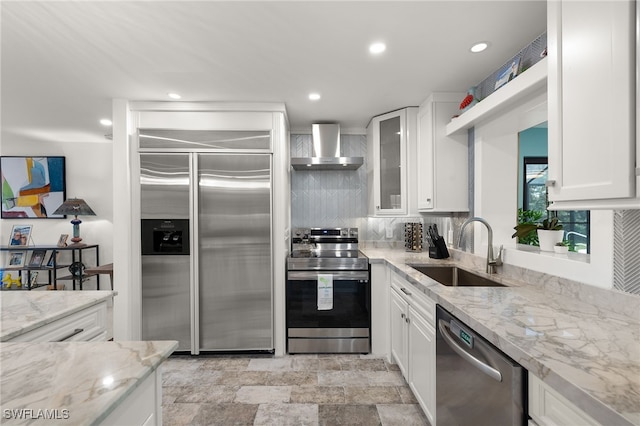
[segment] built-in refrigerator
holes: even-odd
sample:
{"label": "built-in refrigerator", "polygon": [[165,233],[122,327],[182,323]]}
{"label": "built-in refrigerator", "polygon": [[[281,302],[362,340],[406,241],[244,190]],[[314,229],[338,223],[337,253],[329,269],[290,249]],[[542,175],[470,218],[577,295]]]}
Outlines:
{"label": "built-in refrigerator", "polygon": [[[147,340],[179,340],[178,350],[192,353],[232,351],[273,351],[272,272],[272,178],[271,154],[258,153],[140,153],[140,166],[142,254],[142,339]],[[174,247],[179,243],[190,247]],[[167,244],[157,243],[165,239]]]}

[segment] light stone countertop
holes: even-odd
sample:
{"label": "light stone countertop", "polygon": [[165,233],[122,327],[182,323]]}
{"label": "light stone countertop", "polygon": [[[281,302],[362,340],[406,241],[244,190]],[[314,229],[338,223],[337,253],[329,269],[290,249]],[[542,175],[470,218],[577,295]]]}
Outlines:
{"label": "light stone countertop", "polygon": [[640,297],[613,290],[600,289],[536,272],[506,265],[493,278],[510,287],[446,287],[413,269],[406,264],[453,264],[484,275],[484,258],[451,249],[452,258],[441,260],[430,259],[427,253],[412,253],[396,248],[361,247],[361,251],[370,258],[372,264],[386,262],[397,273],[500,349],[525,368],[603,425],[640,425]]}
{"label": "light stone countertop", "polygon": [[[0,343],[0,398],[3,424],[92,425],[100,423],[147,377],[177,348],[177,341],[150,341],[122,342],[84,342]],[[54,419],[42,420],[27,419],[17,420],[10,410],[28,409],[26,416],[36,417],[40,410],[48,410],[49,415],[55,415]]]}
{"label": "light stone countertop", "polygon": [[115,296],[118,292],[110,291],[71,291],[60,290],[56,291],[0,291],[0,342],[5,342],[17,336],[104,301],[109,300]]}

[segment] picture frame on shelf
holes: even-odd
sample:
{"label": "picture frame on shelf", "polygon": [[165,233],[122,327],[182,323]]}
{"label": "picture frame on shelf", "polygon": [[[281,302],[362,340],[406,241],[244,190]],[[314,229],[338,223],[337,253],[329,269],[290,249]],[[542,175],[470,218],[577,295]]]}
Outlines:
{"label": "picture frame on shelf", "polygon": [[518,75],[519,66],[520,62],[520,58],[514,58],[510,63],[501,68],[498,73],[497,78],[495,84],[494,90],[496,90],[504,85],[510,81]]}
{"label": "picture frame on shelf", "polygon": [[7,266],[11,268],[17,268],[22,267],[25,265],[26,253],[25,251],[10,251],[9,253]]}
{"label": "picture frame on shelf", "polygon": [[50,250],[46,257],[47,259],[46,266],[49,267],[54,267],[54,262],[56,265],[60,254],[60,252],[56,250]]}
{"label": "picture frame on shelf", "polygon": [[1,208],[1,219],[41,218],[46,219],[51,218],[56,219],[65,218],[66,215],[53,215],[66,198],[65,156],[1,156],[0,161],[0,169],[2,176],[3,186]]}
{"label": "picture frame on shelf", "polygon": [[30,287],[35,287],[37,284],[38,271],[36,271],[30,273]]}
{"label": "picture frame on shelf", "polygon": [[28,246],[30,242],[33,225],[13,225],[8,245],[11,247],[23,247]]}
{"label": "picture frame on shelf", "polygon": [[46,254],[46,250],[34,250],[31,252],[31,256],[28,265],[30,267],[39,267],[41,266]]}
{"label": "picture frame on shelf", "polygon": [[64,247],[68,244],[66,242],[69,236],[69,234],[61,234],[57,243],[57,247]]}

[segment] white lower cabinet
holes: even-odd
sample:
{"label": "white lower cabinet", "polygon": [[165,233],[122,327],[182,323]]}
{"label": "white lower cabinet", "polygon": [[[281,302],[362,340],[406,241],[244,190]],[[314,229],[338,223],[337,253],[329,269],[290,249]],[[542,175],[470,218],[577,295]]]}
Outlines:
{"label": "white lower cabinet", "polygon": [[528,378],[528,389],[529,415],[538,426],[553,426],[572,425],[595,426],[600,424],[557,392],[543,382],[533,374],[529,373]]}
{"label": "white lower cabinet", "polygon": [[391,354],[409,385],[430,423],[435,426],[435,303],[415,287],[392,271],[391,277],[390,312],[391,334]]}
{"label": "white lower cabinet", "polygon": [[107,341],[107,302],[104,301],[97,304],[58,319],[50,323],[22,334],[10,340],[12,342],[52,342],[75,341]]}
{"label": "white lower cabinet", "polygon": [[159,368],[155,370],[136,387],[131,394],[122,401],[100,424],[102,426],[118,426],[122,425],[137,426],[158,426],[162,425],[162,412],[161,405],[162,401],[161,372]]}

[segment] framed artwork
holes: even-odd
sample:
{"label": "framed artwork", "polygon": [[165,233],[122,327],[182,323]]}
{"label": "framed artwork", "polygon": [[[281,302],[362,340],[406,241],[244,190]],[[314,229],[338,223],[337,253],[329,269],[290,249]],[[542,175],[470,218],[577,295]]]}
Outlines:
{"label": "framed artwork", "polygon": [[57,246],[60,247],[64,247],[67,245],[66,242],[68,238],[69,235],[67,234],[61,234],[57,243]]}
{"label": "framed artwork", "polygon": [[13,268],[18,267],[22,267],[25,265],[26,253],[25,251],[10,251],[9,254],[8,267],[12,267]]}
{"label": "framed artwork", "polygon": [[57,265],[57,262],[60,252],[59,252],[55,250],[50,250],[48,253],[46,266],[49,267],[53,267],[55,262]]}
{"label": "framed artwork", "polygon": [[8,246],[28,246],[31,236],[33,225],[13,225]]}
{"label": "framed artwork", "polygon": [[64,218],[64,215],[53,215],[54,211],[64,202],[66,193],[65,168],[65,157],[59,156],[46,157],[46,156],[33,157],[1,156],[0,161],[0,169],[2,180],[1,219],[43,218]]}
{"label": "framed artwork", "polygon": [[520,58],[515,58],[511,63],[506,65],[499,71],[495,84],[494,90],[496,90],[517,76],[520,60]]}
{"label": "framed artwork", "polygon": [[42,263],[44,260],[46,254],[46,250],[34,250],[31,252],[31,256],[28,265],[30,267],[40,267]]}

